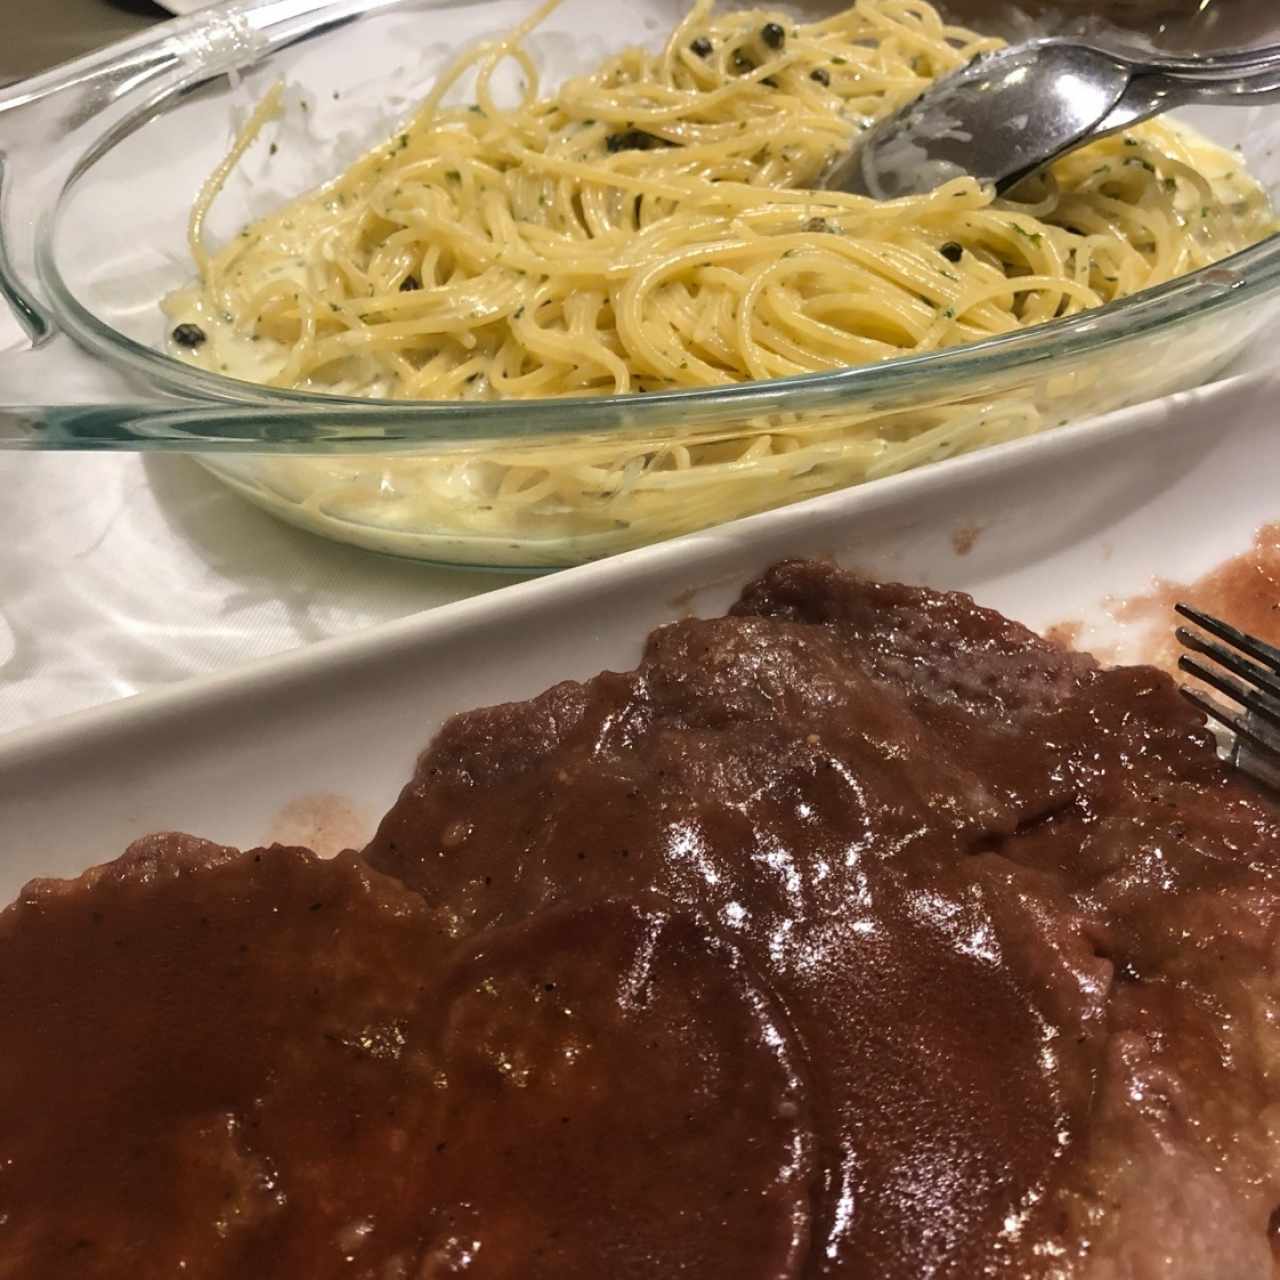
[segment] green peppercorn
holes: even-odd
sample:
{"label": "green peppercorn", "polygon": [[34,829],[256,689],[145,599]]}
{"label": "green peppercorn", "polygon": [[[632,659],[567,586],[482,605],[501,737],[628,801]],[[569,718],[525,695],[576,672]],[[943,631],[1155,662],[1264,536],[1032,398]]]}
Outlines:
{"label": "green peppercorn", "polygon": [[191,323],[182,323],[175,327],[172,333],[173,341],[184,348],[195,349],[207,342],[207,335],[201,326]]}
{"label": "green peppercorn", "polygon": [[769,22],[764,25],[761,31],[761,37],[766,46],[775,50],[781,49],[785,43],[786,35],[784,28],[776,22]]}

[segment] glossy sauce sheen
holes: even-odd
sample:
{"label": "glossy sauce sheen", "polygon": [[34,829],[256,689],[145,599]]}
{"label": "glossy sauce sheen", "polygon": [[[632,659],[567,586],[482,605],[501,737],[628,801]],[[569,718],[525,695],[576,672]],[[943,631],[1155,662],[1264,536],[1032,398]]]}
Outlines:
{"label": "glossy sauce sheen", "polygon": [[1167,678],[1145,667],[1102,671],[960,596],[868,583],[823,565],[784,564],[751,586],[729,619],[681,622],[653,634],[640,668],[455,718],[438,737],[368,850],[329,862],[282,848],[245,854],[167,836],[72,884],[35,884],[0,922],[0,1276],[499,1278],[1088,1277],[1092,1280],[1272,1280],[1268,1223],[1280,1200],[1276,883],[1280,822],[1277,807],[1228,773]]}

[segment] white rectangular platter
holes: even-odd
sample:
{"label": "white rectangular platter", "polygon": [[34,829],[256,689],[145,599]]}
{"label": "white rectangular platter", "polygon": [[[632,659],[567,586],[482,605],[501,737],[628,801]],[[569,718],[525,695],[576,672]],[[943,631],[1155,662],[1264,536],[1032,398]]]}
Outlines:
{"label": "white rectangular platter", "polygon": [[559,680],[634,665],[648,629],[688,613],[722,612],[742,583],[782,557],[824,556],[883,577],[964,591],[1036,628],[1075,619],[1106,635],[1108,599],[1145,591],[1154,577],[1189,581],[1248,547],[1259,526],[1280,519],[1280,377],[1250,375],[1003,448],[813,501],[502,591],[217,677],[39,726],[0,740],[0,901],[8,901],[32,875],[68,875],[115,856],[140,834],[177,828],[236,845],[311,838],[325,850],[366,839],[409,775],[417,754],[449,714],[469,707],[526,697]]}

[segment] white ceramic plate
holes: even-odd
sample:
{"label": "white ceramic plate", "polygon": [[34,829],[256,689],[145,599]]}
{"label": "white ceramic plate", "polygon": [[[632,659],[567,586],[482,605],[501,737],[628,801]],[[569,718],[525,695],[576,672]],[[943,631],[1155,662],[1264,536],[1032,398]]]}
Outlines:
{"label": "white ceramic plate", "polygon": [[648,629],[686,613],[720,612],[743,582],[780,557],[825,555],[886,577],[973,592],[980,600],[1038,628],[1071,618],[1104,627],[1106,598],[1145,591],[1153,576],[1192,579],[1248,546],[1259,526],[1280,518],[1280,434],[1274,426],[1280,379],[1252,375],[984,454],[974,455],[512,588],[218,677],[54,722],[0,739],[0,827],[6,859],[0,877],[0,900],[7,900],[34,874],[70,874],[114,856],[141,833],[177,828],[233,844],[314,838],[321,847],[363,842],[410,774],[414,759],[447,715],[464,708],[532,695],[555,681],[633,665]]}

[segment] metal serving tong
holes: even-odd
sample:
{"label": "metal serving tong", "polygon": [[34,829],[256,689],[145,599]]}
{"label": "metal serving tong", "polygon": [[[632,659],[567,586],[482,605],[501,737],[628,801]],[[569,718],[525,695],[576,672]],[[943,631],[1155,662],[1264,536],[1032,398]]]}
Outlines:
{"label": "metal serving tong", "polygon": [[1280,649],[1233,627],[1218,618],[1180,603],[1175,606],[1177,613],[1195,624],[1201,631],[1179,626],[1175,634],[1179,642],[1197,657],[1180,656],[1179,667],[1245,709],[1238,714],[1189,685],[1182,685],[1181,694],[1200,710],[1235,735],[1230,759],[1241,771],[1280,791]]}
{"label": "metal serving tong", "polygon": [[1076,148],[1170,110],[1191,105],[1253,106],[1280,100],[1280,45],[1234,51],[1201,58],[1157,57],[1141,51],[1063,38],[1033,40],[978,57],[966,67],[936,82],[913,102],[875,127],[855,149],[835,163],[827,174],[825,186],[881,199],[926,193],[952,177],[967,173],[1003,193]]}

